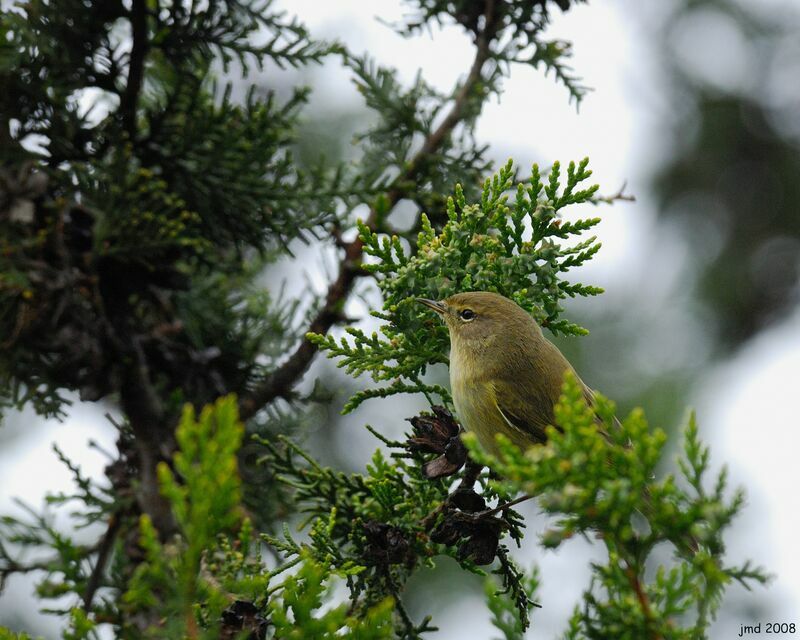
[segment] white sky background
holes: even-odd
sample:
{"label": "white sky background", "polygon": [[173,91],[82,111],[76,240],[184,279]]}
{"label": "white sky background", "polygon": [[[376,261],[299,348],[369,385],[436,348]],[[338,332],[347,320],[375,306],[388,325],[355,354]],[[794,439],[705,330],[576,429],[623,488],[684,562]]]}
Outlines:
{"label": "white sky background", "polygon": [[[649,283],[643,297],[667,302],[686,252],[668,236],[654,234],[653,202],[646,188],[647,177],[674,144],[660,127],[672,108],[650,50],[646,25],[658,21],[631,19],[640,4],[630,0],[583,5],[556,19],[548,36],[569,39],[574,45],[573,67],[595,91],[586,97],[578,115],[568,103],[566,90],[536,71],[517,66],[505,82],[502,96],[488,105],[479,121],[478,138],[489,144],[492,157],[501,162],[512,156],[522,166],[590,157],[596,181],[610,194],[626,181],[637,202],[598,210],[604,219],[596,232],[604,248],[582,271],[582,280],[603,286],[608,293],[594,301],[599,305],[614,300],[614,292]],[[798,509],[800,430],[793,401],[800,375],[800,310],[779,326],[764,334],[715,371],[685,404],[697,408],[702,437],[710,442],[715,465],[728,464],[733,485],[746,485],[750,503],[730,541],[729,562],[751,558],[778,574],[767,595],[778,622],[800,622],[800,566],[795,538],[800,528]],[[390,22],[399,20],[406,6],[394,0],[320,2],[316,0],[284,0],[280,4],[299,16],[319,38],[343,37],[353,52],[368,51],[378,62],[398,68],[401,79],[410,83],[420,67],[427,81],[446,92],[469,68],[474,50],[463,32],[453,27],[406,41],[373,19],[378,15]],[[62,491],[69,478],[49,448],[53,439],[89,473],[101,475],[105,459],[85,445],[90,437],[113,451],[113,434],[103,425],[102,412],[92,407],[78,407],[67,424],[43,423],[27,413],[12,421],[7,428],[24,428],[28,437],[14,439],[0,454],[0,514],[12,509],[11,496],[18,496],[37,507],[46,491]],[[539,564],[542,574],[541,610],[534,611],[534,638],[552,638],[563,632],[568,615],[588,582],[587,560],[600,552],[577,540],[558,553],[537,550],[531,539],[519,558]],[[494,637],[487,610],[478,596],[466,596],[459,604],[434,618],[443,631],[433,637],[442,639]],[[343,111],[362,103],[344,71],[333,61],[310,75],[317,105],[335,105]],[[741,79],[736,62],[736,38],[726,40],[726,55],[714,56],[721,66],[700,71],[734,87]],[[31,605],[30,582],[18,581],[0,600],[0,622],[16,607]],[[730,607],[723,612],[711,638],[737,637],[741,620]],[[733,587],[730,598],[736,607],[749,604],[745,591]],[[648,11],[665,11],[670,2],[650,4]],[[322,267],[312,270],[313,279],[321,284]],[[370,412],[359,412],[360,424]]]}

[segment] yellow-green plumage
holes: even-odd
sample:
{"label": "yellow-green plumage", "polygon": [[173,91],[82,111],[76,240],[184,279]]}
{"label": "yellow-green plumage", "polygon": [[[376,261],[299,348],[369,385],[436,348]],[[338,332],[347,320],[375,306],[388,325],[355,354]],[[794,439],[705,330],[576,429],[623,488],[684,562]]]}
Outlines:
{"label": "yellow-green plumage", "polygon": [[[484,449],[497,456],[496,433],[502,433],[523,449],[546,441],[546,426],[554,424],[554,407],[559,398],[565,373],[571,370],[582,386],[587,402],[594,404],[594,394],[580,379],[564,356],[542,333],[541,329],[527,312],[512,301],[498,294],[487,292],[468,292],[454,295],[442,301],[418,300],[436,311],[449,327],[451,345],[450,366],[451,387],[456,411],[464,428],[475,433]],[[699,543],[691,535],[679,542],[689,552],[696,553]],[[650,505],[650,495],[645,491],[645,504]],[[604,429],[603,421],[597,418],[598,429]]]}
{"label": "yellow-green plumage", "polygon": [[[422,301],[440,314],[450,330],[451,349],[450,362],[450,381],[456,411],[465,429],[474,432],[485,449],[491,453],[497,453],[495,434],[502,433],[523,449],[546,440],[545,427],[553,423],[553,408],[559,397],[565,372],[574,370],[561,352],[543,336],[541,329],[529,314],[510,299],[491,292],[468,292],[454,295],[440,302]],[[586,399],[592,400],[592,391],[584,385]]]}

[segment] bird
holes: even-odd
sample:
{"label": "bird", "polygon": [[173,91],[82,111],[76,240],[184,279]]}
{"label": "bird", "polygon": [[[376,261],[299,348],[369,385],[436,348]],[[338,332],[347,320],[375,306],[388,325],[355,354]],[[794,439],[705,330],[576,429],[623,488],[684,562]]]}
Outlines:
{"label": "bird", "polygon": [[465,430],[475,433],[480,444],[489,454],[499,455],[495,434],[501,433],[522,449],[546,442],[546,426],[555,425],[554,407],[559,398],[566,373],[571,371],[581,387],[587,403],[594,404],[594,392],[582,381],[561,351],[544,336],[541,328],[530,314],[512,300],[497,293],[485,291],[474,291],[455,294],[440,301],[422,298],[416,300],[437,313],[449,329],[451,348],[449,370],[452,395],[456,412]]}
{"label": "bird", "polygon": [[[523,450],[546,442],[548,424],[560,430],[555,420],[554,408],[560,397],[565,374],[570,371],[578,383],[588,404],[595,405],[594,391],[584,383],[558,348],[544,336],[541,328],[530,314],[512,300],[496,293],[484,291],[474,291],[455,294],[440,301],[417,297],[417,302],[425,305],[441,316],[449,330],[451,347],[450,360],[450,379],[452,395],[457,415],[466,430],[475,433],[483,450],[502,459],[495,436],[500,432]],[[693,555],[699,550],[699,542],[693,534],[684,534],[673,541],[682,552]],[[642,512],[646,517],[653,512],[652,496],[648,488],[644,486]],[[611,438],[602,419],[596,417],[598,432],[607,439]],[[475,514],[476,521],[508,506],[507,504]],[[622,429],[618,419],[614,416],[611,428]],[[509,504],[534,497],[527,494]]]}

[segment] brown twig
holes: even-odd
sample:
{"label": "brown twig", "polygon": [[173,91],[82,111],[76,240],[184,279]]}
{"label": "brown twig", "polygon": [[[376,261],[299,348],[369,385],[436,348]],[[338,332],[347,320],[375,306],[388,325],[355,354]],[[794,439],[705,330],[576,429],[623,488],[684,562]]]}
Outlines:
{"label": "brown twig", "polygon": [[[0,577],[0,593],[2,593],[6,585],[8,578],[15,574],[25,574],[40,571],[45,571],[51,573],[59,566],[62,561],[59,556],[55,556],[27,562],[21,562],[11,559],[6,553],[4,548],[0,546]],[[84,559],[99,550],[99,543],[91,546],[79,546],[77,549]]]}
{"label": "brown twig", "polygon": [[120,526],[120,518],[116,513],[110,516],[108,527],[99,544],[96,562],[88,581],[84,594],[83,601],[83,608],[88,613],[91,608],[94,596],[100,585],[104,571],[110,557],[114,542]]}
{"label": "brown twig", "polygon": [[634,202],[636,201],[636,197],[631,194],[626,194],[625,190],[627,186],[627,182],[626,180],[615,194],[609,196],[597,195],[591,198],[591,204],[612,204],[617,201]]}
{"label": "brown twig", "polygon": [[[266,378],[260,386],[241,399],[239,406],[241,419],[246,420],[253,416],[261,408],[278,397],[288,398],[299,377],[305,372],[317,350],[316,346],[304,337],[300,344],[287,361]],[[360,264],[363,253],[363,244],[359,238],[344,245],[344,255],[339,264],[339,272],[337,277],[329,286],[324,304],[308,328],[308,332],[324,334],[335,324],[340,317],[344,302],[350,291],[356,278],[360,275]],[[373,209],[366,224],[374,225],[375,213]]]}
{"label": "brown twig", "polygon": [[8,578],[14,574],[23,574],[38,571],[51,571],[54,566],[61,560],[57,557],[53,557],[28,563],[24,563],[18,562],[9,558],[3,558],[4,563],[0,568],[0,594],[4,589]]}
{"label": "brown twig", "polygon": [[484,511],[475,513],[475,517],[484,517],[493,515],[502,511],[504,511],[516,505],[534,498],[535,496],[526,494],[515,499],[497,506],[491,509]]}
{"label": "brown twig", "polygon": [[169,503],[161,493],[157,475],[157,466],[162,458],[168,457],[172,443],[166,426],[169,420],[153,383],[139,337],[134,335],[127,325],[127,320],[123,318],[117,322],[118,334],[130,346],[120,352],[128,361],[128,366],[123,369],[123,377],[120,393],[120,402],[134,434],[138,456],[139,484],[137,491],[137,501],[142,511],[150,516],[160,536],[165,539],[174,532],[175,522]]}
{"label": "brown twig", "polygon": [[655,621],[649,601],[637,574],[629,563],[627,563],[624,572],[636,596],[641,608],[647,624],[652,633],[649,640],[664,640],[660,634],[652,628]]}
{"label": "brown twig", "polygon": [[[427,136],[420,149],[409,162],[405,171],[395,179],[387,194],[389,209],[407,194],[408,188],[405,184],[414,180],[427,160],[436,152],[464,117],[469,98],[481,78],[481,72],[491,53],[489,45],[496,28],[493,13],[493,1],[486,2],[485,27],[476,38],[476,54],[466,80],[455,96],[453,106],[438,127]],[[262,408],[277,398],[289,398],[296,383],[308,367],[317,351],[317,346],[304,337],[294,353],[256,388],[240,400],[239,407],[240,415],[243,420],[249,419]],[[342,309],[356,279],[365,272],[360,269],[363,256],[363,242],[358,238],[348,243],[339,243],[345,252],[339,263],[339,270],[336,278],[329,286],[324,304],[308,328],[309,333],[325,334],[342,316]],[[365,222],[366,226],[374,230],[378,222],[376,210],[373,206]]]}
{"label": "brown twig", "polygon": [[490,55],[490,49],[489,44],[495,32],[496,24],[494,18],[494,4],[491,0],[486,3],[485,20],[485,28],[476,36],[476,54],[466,80],[457,94],[452,108],[440,125],[426,139],[421,148],[412,161],[412,167],[437,151],[443,142],[463,117],[470,94],[481,77],[482,68]]}

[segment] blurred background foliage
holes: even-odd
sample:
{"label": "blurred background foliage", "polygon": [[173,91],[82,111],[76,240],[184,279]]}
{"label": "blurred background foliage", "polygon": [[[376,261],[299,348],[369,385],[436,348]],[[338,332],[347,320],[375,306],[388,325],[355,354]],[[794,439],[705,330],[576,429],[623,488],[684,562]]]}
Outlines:
{"label": "blurred background foliage", "polygon": [[643,207],[651,203],[656,217],[650,241],[671,258],[654,269],[643,263],[643,280],[652,275],[666,284],[666,294],[648,292],[646,286],[626,294],[611,290],[612,305],[582,304],[600,347],[573,340],[562,347],[600,389],[613,389],[623,406],[644,406],[657,424],[674,425],[685,410],[685,400],[711,368],[736,354],[759,335],[788,319],[797,308],[800,292],[800,171],[800,92],[796,80],[800,67],[800,13],[789,3],[746,3],[733,0],[677,0],[635,17],[659,75],[659,99],[647,165]]}
{"label": "blurred background foliage", "polygon": [[[697,263],[693,277],[693,294],[709,312],[715,356],[725,356],[787,316],[797,304],[800,267],[800,184],[795,178],[800,170],[800,98],[795,80],[800,69],[799,22],[796,10],[718,1],[681,3],[663,29],[664,65],[668,73],[668,90],[675,106],[672,120],[666,124],[677,145],[652,180],[662,221],[676,227]],[[690,56],[692,48],[701,55]]]}

